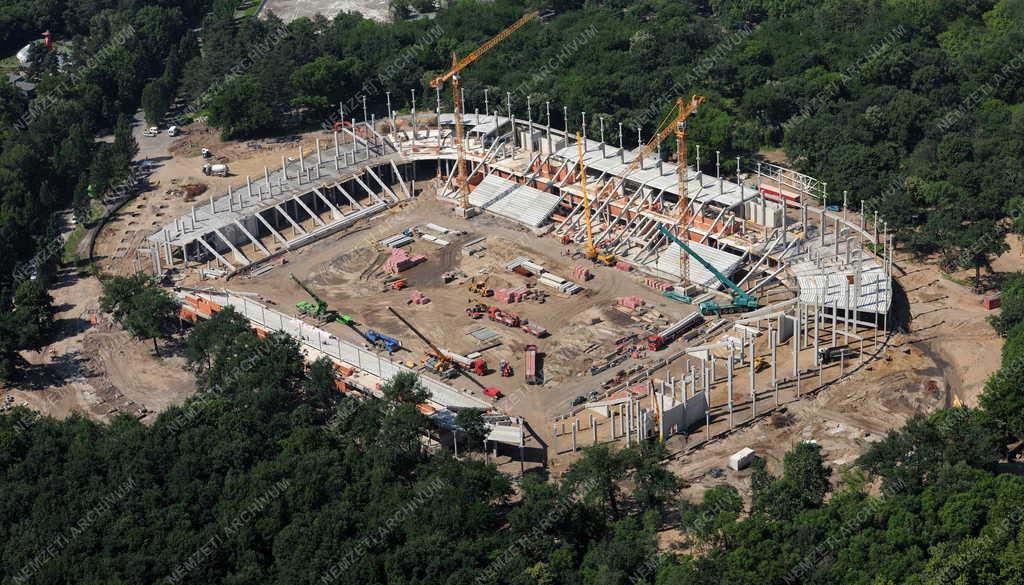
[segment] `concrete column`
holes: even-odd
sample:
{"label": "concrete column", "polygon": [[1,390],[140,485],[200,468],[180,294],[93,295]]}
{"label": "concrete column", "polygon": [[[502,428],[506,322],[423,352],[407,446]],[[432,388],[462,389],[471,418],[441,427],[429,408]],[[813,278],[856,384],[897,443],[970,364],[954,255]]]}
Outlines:
{"label": "concrete column", "polygon": [[592,433],[592,440],[595,445],[598,443],[597,434],[597,427],[595,423],[595,418],[593,414],[590,414],[589,420]]}
{"label": "concrete column", "polygon": [[729,414],[729,420],[730,428],[734,427],[733,410],[733,358],[734,354],[731,346],[727,364],[727,402]]}
{"label": "concrete column", "polygon": [[749,359],[750,369],[749,377],[751,398],[752,402],[752,419],[756,414],[756,389],[755,385],[756,367],[756,362],[753,336],[751,336],[749,344],[749,351],[750,355]]}
{"label": "concrete column", "polygon": [[627,448],[631,445],[632,423],[632,419],[633,403],[631,395],[627,399],[626,405],[625,422],[625,431],[624,435],[626,440],[626,446]]}
{"label": "concrete column", "polygon": [[213,193],[212,195],[212,191],[209,197],[210,203],[210,211],[211,215],[215,215],[216,213],[215,203]]}
{"label": "concrete column", "polygon": [[572,450],[575,453],[577,449],[577,439],[578,421],[573,421],[571,434]]}
{"label": "concrete column", "polygon": [[[798,317],[794,321],[794,325],[795,329],[793,337],[793,373],[796,380],[796,396],[800,397],[800,386],[799,365],[798,363],[800,347],[800,327],[801,323]],[[797,304],[797,313],[799,316],[800,306],[799,301]]]}
{"label": "concrete column", "polygon": [[317,166],[322,165],[322,154],[321,150],[320,139],[316,137],[315,141],[317,157]]}
{"label": "concrete column", "polygon": [[250,199],[252,196],[252,189],[251,180],[249,176],[247,174],[246,179],[247,195]]}
{"label": "concrete column", "polygon": [[[267,188],[268,196],[272,197],[272,186],[270,180],[269,174],[269,170],[265,165],[264,169],[265,181]],[[262,194],[262,189],[261,192]]]}
{"label": "concrete column", "polygon": [[771,357],[770,355],[771,364],[770,362],[771,387],[774,392],[776,406],[779,406],[779,400],[777,380],[777,356],[776,341],[771,332],[771,323],[769,320],[769,342]]}

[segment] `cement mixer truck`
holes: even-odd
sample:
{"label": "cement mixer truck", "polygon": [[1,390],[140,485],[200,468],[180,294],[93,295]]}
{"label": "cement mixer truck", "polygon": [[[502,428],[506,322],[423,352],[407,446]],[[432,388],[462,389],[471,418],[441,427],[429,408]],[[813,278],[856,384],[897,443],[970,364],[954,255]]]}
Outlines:
{"label": "cement mixer truck", "polygon": [[212,176],[226,177],[229,171],[228,166],[224,164],[205,164],[202,168],[203,175]]}

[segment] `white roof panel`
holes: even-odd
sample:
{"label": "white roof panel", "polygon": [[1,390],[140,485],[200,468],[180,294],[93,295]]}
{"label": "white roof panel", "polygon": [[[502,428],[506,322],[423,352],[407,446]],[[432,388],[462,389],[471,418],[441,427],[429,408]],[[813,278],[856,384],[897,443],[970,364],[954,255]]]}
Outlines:
{"label": "white roof panel", "polygon": [[502,217],[534,227],[538,227],[548,219],[558,205],[560,200],[558,196],[493,175],[489,175],[469,193],[469,199],[471,204]]}

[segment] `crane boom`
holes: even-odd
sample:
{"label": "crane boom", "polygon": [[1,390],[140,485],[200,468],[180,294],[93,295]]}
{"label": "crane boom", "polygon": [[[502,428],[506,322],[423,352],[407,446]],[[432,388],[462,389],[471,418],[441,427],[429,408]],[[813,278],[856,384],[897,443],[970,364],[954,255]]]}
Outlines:
{"label": "crane boom", "polygon": [[428,346],[438,359],[449,361],[449,360],[442,351],[438,348],[409,321],[400,314],[392,307],[388,307],[389,311]]}
{"label": "crane boom", "polygon": [[437,88],[457,74],[463,69],[506,38],[539,15],[539,11],[531,11],[523,16],[514,23],[484,43],[475,50],[460,60],[454,60],[452,68],[444,74],[434,79],[430,83],[431,87]]}
{"label": "crane boom", "polygon": [[290,277],[299,286],[316,302],[317,306],[316,315],[322,315],[326,310],[328,304],[317,295],[305,284],[292,273],[289,273]]}
{"label": "crane boom", "polygon": [[[427,344],[433,354],[439,361],[447,366],[451,366],[453,360],[435,345],[410,322],[400,314],[392,307],[388,307],[389,311],[397,318],[418,337]],[[460,373],[483,390],[485,386],[460,368],[455,368],[456,372]]]}
{"label": "crane boom", "polygon": [[[531,11],[460,60],[456,54],[452,53],[452,66],[449,71],[431,80],[430,85],[435,88],[439,88],[448,80],[452,80],[453,100],[455,119],[455,134],[454,139],[457,155],[457,185],[461,208],[466,210],[470,207],[466,182],[467,176],[467,167],[465,157],[463,124],[464,106],[462,101],[461,82],[458,73],[503,40],[539,15],[539,11]],[[441,142],[439,117],[438,122],[438,150]]]}
{"label": "crane boom", "polygon": [[[642,164],[644,159],[652,153],[656,151],[662,142],[677,129],[678,120],[685,119],[678,113],[657,132],[650,141],[639,149],[636,156],[623,172],[610,181],[598,192],[595,201],[600,199],[602,195],[613,193],[618,189],[628,176]],[[694,110],[705,99],[700,96],[693,96],[690,105],[686,105],[682,98],[677,98],[675,107],[678,112],[688,112],[686,116]]]}
{"label": "crane boom", "polygon": [[726,276],[718,270],[709,262],[699,255],[686,244],[663,226],[659,225],[658,228],[661,233],[681,248],[700,263],[707,269],[724,285],[733,291],[734,296],[749,296],[746,292],[733,282]]}

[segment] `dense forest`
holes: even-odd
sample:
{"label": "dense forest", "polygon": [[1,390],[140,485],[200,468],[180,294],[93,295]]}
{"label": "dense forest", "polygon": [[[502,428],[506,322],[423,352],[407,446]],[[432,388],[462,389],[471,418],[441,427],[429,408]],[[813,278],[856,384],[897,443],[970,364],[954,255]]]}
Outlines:
{"label": "dense forest", "polygon": [[[383,387],[389,400],[356,401],[335,391],[331,364],[317,361],[306,369],[295,340],[278,334],[261,341],[244,318],[230,309],[193,328],[184,350],[201,392],[182,405],[161,413],[150,427],[125,414],[107,426],[78,416],[59,422],[20,408],[0,419],[0,526],[2,583],[266,583],[609,585],[643,584],[802,583],[836,584],[1019,583],[1024,575],[1024,481],[1016,467],[1003,463],[1007,443],[1024,435],[1020,392],[1024,324],[1000,323],[1011,331],[1003,369],[984,392],[985,410],[954,409],[915,418],[868,449],[836,486],[816,444],[800,442],[786,455],[777,478],[759,460],[750,476],[750,504],[731,486],[711,488],[697,504],[677,498],[683,482],[659,464],[666,451],[656,443],[624,450],[593,447],[557,482],[533,473],[515,482],[474,454],[457,461],[448,450],[428,454],[421,439],[432,424],[415,406],[425,395],[414,375],[396,377]],[[658,548],[659,537],[677,530],[679,550]],[[1008,300],[1016,315],[1024,311],[1024,294]]]}
{"label": "dense forest", "polygon": [[[849,469],[830,470],[813,444],[799,444],[787,455],[777,478],[759,464],[750,479],[751,502],[725,487],[709,490],[700,503],[679,501],[680,480],[660,467],[661,448],[592,449],[557,483],[538,475],[514,481],[480,459],[425,452],[421,437],[431,424],[414,407],[423,392],[413,377],[389,381],[386,401],[356,402],[335,392],[328,364],[304,365],[294,341],[273,335],[262,342],[237,315],[226,311],[190,332],[185,351],[201,392],[148,425],[126,415],[105,426],[77,416],[60,422],[19,409],[0,417],[0,583],[300,583],[519,584],[854,583],[858,584],[1009,583],[1024,581],[1024,484],[1018,464],[1007,463],[1007,447],[1024,437],[1024,280],[1017,275],[1006,282],[1001,315],[992,324],[1007,337],[1001,370],[988,381],[979,409],[954,409],[915,419],[875,444]],[[380,24],[352,14],[295,21],[236,19],[233,0],[82,2],[1,0],[0,41],[9,54],[47,28],[71,44],[70,63],[35,54],[33,97],[4,82],[0,90],[0,375],[14,371],[18,349],[41,347],[53,318],[47,284],[62,256],[55,213],[70,206],[86,222],[93,202],[132,180],[130,119],[141,107],[149,120],[187,120],[202,114],[229,136],[254,136],[319,125],[344,101],[350,113],[363,95],[380,116],[386,91],[401,109],[416,88],[420,109],[433,107],[428,78],[533,7],[552,9],[553,16],[529,25],[465,72],[468,109],[482,108],[485,86],[503,110],[508,90],[517,116],[550,100],[555,125],[563,109],[607,118],[649,135],[676,94],[702,93],[710,99],[691,124],[693,141],[723,152],[725,162],[782,146],[794,166],[870,202],[913,252],[938,255],[947,268],[984,265],[1005,247],[1005,233],[1024,227],[1020,163],[1024,149],[1024,1],[737,1],[453,2],[433,20]],[[141,338],[163,334],[149,319],[167,304],[147,282],[123,281],[105,291],[104,304]],[[668,530],[682,533],[681,550],[658,549]]]}

